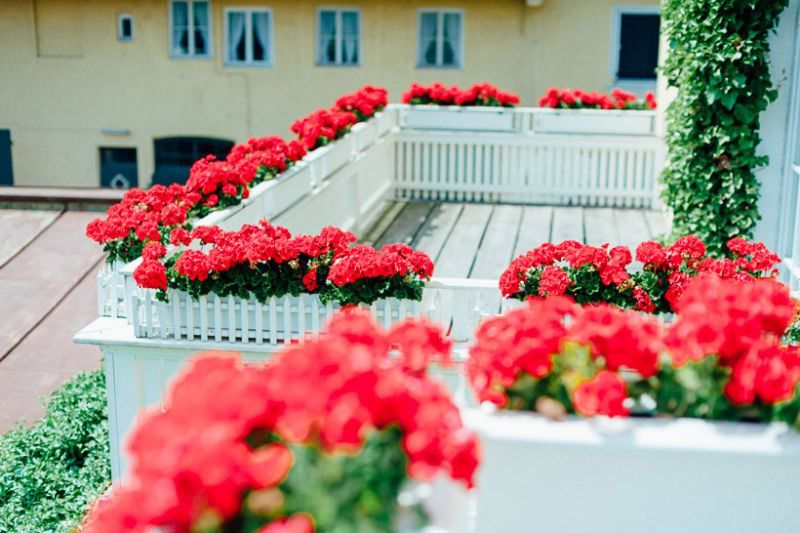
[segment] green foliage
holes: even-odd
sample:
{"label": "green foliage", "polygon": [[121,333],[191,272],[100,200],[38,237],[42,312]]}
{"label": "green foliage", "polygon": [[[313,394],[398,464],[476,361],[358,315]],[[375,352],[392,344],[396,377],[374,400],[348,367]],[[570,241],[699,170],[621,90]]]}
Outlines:
{"label": "green foliage", "polygon": [[397,497],[406,479],[406,457],[401,446],[402,434],[398,428],[393,427],[386,430],[372,432],[357,454],[350,455],[340,452],[332,454],[326,453],[313,446],[293,446],[292,451],[295,457],[295,463],[287,479],[280,487],[285,495],[285,509],[289,514],[306,513],[314,517],[317,533],[348,533],[352,532],[379,533],[393,530],[397,515]]}
{"label": "green foliage", "polygon": [[320,290],[320,298],[323,303],[336,302],[342,305],[370,305],[381,298],[394,298],[405,300],[421,301],[425,282],[416,275],[409,274],[405,276],[395,275],[382,278],[364,278],[340,287],[328,281]]}
{"label": "green foliage", "polygon": [[751,238],[759,216],[757,208],[760,189],[754,170],[767,163],[767,158],[758,154],[760,114],[777,95],[769,75],[769,34],[789,0],[664,0],[662,12],[670,45],[664,72],[670,85],[678,88],[678,96],[667,109],[669,163],[662,177],[664,187],[663,198],[673,211],[673,232],[676,236],[695,234],[703,240],[713,254],[722,254],[727,240],[737,236]]}
{"label": "green foliage", "polygon": [[0,436],[0,531],[29,532],[34,533],[71,531],[81,520],[86,508],[110,484],[110,470],[104,375],[101,370],[90,373],[80,374],[53,393],[43,418],[30,428],[18,428]]}

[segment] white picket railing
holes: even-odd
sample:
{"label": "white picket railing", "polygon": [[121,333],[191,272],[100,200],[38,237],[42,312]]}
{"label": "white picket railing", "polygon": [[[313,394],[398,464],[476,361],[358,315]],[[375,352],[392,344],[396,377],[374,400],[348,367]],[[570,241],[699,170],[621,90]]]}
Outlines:
{"label": "white picket railing", "polygon": [[529,203],[567,205],[630,207],[652,207],[662,159],[661,141],[654,137],[565,136],[554,134],[525,134],[401,131],[395,137],[395,191],[397,199],[410,200],[420,199],[429,200]]}

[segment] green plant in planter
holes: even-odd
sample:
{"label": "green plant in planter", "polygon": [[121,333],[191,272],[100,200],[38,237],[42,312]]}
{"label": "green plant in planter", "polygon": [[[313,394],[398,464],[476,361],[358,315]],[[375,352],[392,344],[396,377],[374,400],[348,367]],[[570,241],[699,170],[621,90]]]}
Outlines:
{"label": "green plant in planter", "polygon": [[711,252],[722,255],[726,241],[735,236],[750,238],[760,217],[757,208],[760,186],[753,170],[766,164],[768,158],[758,154],[760,114],[778,96],[769,74],[769,36],[789,0],[664,0],[662,13],[670,47],[664,70],[668,83],[678,89],[678,95],[667,110],[667,142],[669,150],[669,163],[662,177],[664,186],[663,197],[674,213],[673,232],[676,236],[695,234],[705,242]]}

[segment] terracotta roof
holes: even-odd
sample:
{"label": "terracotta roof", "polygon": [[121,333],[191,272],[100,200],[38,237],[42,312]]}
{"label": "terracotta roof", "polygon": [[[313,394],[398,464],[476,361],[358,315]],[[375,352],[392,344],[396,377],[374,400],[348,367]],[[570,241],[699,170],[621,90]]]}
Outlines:
{"label": "terracotta roof", "polygon": [[97,214],[77,211],[45,211],[0,209],[0,333],[0,433],[10,429],[21,419],[31,423],[42,415],[41,400],[78,371],[99,368],[101,354],[97,348],[72,344],[72,335],[96,315],[96,292],[94,275],[102,259],[101,249],[84,237],[85,226]]}

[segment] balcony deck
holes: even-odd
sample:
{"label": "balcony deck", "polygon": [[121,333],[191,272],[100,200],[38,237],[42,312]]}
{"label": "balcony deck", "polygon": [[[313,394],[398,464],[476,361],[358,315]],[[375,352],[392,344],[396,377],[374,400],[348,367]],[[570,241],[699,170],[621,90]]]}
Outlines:
{"label": "balcony deck", "polygon": [[403,242],[430,255],[436,265],[435,276],[440,277],[483,279],[498,279],[513,258],[545,242],[558,242],[569,239],[596,245],[604,244],[629,246],[633,250],[641,242],[664,234],[669,228],[667,217],[662,211],[643,209],[604,208],[425,202],[392,202],[373,226],[362,236],[362,241],[378,246],[395,242]]}

